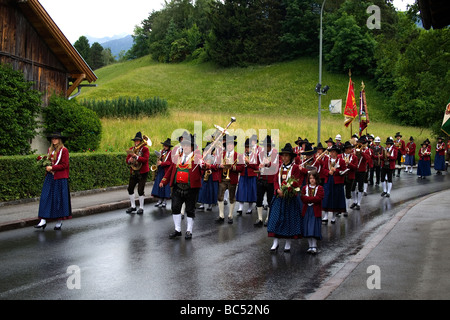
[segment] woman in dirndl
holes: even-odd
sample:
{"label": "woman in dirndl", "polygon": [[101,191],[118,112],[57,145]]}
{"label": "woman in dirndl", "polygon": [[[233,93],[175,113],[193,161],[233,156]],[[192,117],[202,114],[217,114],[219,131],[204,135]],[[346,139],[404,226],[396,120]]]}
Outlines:
{"label": "woman in dirndl", "polygon": [[275,196],[272,202],[267,226],[268,236],[274,238],[272,246],[270,250],[273,252],[277,251],[279,245],[278,240],[280,237],[286,239],[284,252],[290,252],[291,243],[291,239],[297,239],[301,238],[301,232],[302,228],[301,221],[301,214],[299,200],[298,196],[285,197],[282,190],[282,186],[286,185],[291,178],[296,179],[297,183],[292,186],[294,188],[299,187],[300,171],[299,166],[294,163],[296,155],[290,143],[287,143],[283,149],[279,153],[282,161],[280,164],[278,173],[275,178],[274,184]]}
{"label": "woman in dirndl", "polygon": [[324,189],[320,184],[320,179],[318,171],[311,171],[307,177],[308,183],[302,188],[301,199],[303,203],[302,216],[302,223],[303,227],[302,232],[303,237],[307,238],[309,246],[307,252],[313,254],[317,253],[317,240],[322,240],[322,233],[321,229],[322,221],[321,222],[322,214],[322,201],[324,197]]}
{"label": "woman in dirndl", "polygon": [[154,184],[152,190],[152,196],[159,199],[155,206],[156,207],[162,207],[162,208],[166,207],[167,203],[166,201],[171,198],[171,190],[169,185],[165,185],[164,187],[158,187],[165,174],[167,169],[169,168],[172,163],[172,153],[171,148],[173,147],[171,144],[171,139],[167,137],[166,141],[162,142],[163,148],[160,152],[160,155],[157,161],[157,170]]}
{"label": "woman in dirndl", "polygon": [[418,154],[419,158],[417,170],[417,174],[419,179],[425,179],[426,176],[430,176],[431,174],[431,148],[425,140],[422,144]]}
{"label": "woman in dirndl", "polygon": [[51,161],[51,165],[45,166],[46,174],[40,198],[38,217],[42,220],[33,227],[40,229],[45,230],[48,221],[57,220],[54,230],[60,230],[62,225],[62,220],[70,219],[72,213],[69,186],[69,150],[63,145],[67,137],[62,136],[60,132],[56,132],[47,137],[51,144],[48,150],[47,158]]}
{"label": "woman in dirndl", "polygon": [[253,205],[257,199],[257,176],[259,172],[259,166],[257,162],[257,156],[259,155],[250,148],[250,139],[245,140],[245,154],[241,156],[238,163],[243,164],[243,169],[240,173],[238,185],[236,193],[236,201],[240,204],[237,211],[238,215],[242,214],[243,207],[245,202],[249,203],[248,204],[247,214],[251,214],[253,209]]}
{"label": "woman in dirndl", "polygon": [[444,171],[446,170],[445,157],[445,151],[446,145],[443,137],[438,137],[437,140],[436,151],[434,161],[434,168],[437,172],[436,175],[440,175],[443,173],[440,171]]}

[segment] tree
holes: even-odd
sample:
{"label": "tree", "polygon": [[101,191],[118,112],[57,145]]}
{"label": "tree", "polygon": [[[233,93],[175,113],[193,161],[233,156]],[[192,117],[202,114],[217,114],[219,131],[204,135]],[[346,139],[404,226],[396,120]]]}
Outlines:
{"label": "tree", "polygon": [[88,65],[91,65],[90,47],[89,40],[84,36],[80,36],[80,38],[74,43],[74,47],[76,48],[78,52],[83,58]]}
{"label": "tree", "polygon": [[22,155],[32,153],[30,142],[37,134],[38,123],[36,119],[41,109],[41,94],[39,91],[32,89],[33,82],[26,81],[22,72],[13,70],[11,66],[6,66],[0,63],[0,124],[0,155]]}
{"label": "tree", "polygon": [[103,55],[102,53],[104,49],[98,42],[94,42],[91,48],[90,49],[91,67],[94,71],[95,70],[104,66],[104,62]]}

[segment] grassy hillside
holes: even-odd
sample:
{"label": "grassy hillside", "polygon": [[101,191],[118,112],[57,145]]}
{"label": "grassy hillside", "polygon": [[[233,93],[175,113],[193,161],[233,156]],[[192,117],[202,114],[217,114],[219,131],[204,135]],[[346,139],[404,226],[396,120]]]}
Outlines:
{"label": "grassy hillside", "polygon": [[[102,119],[103,133],[101,149],[115,151],[122,150],[130,146],[130,140],[138,130],[151,137],[154,149],[159,149],[161,144],[167,137],[176,138],[175,129],[194,130],[194,121],[201,121],[205,140],[205,130],[213,128],[214,124],[225,126],[233,115],[239,120],[231,128],[246,133],[254,129],[258,135],[260,129],[268,130],[269,135],[274,128],[279,130],[280,143],[293,142],[300,136],[313,142],[317,140],[318,97],[314,90],[318,80],[318,64],[315,59],[307,58],[265,66],[254,66],[246,68],[219,69],[209,63],[199,64],[186,63],[178,64],[162,64],[154,62],[148,56],[132,61],[111,65],[96,71],[98,88],[84,88],[80,98],[110,99],[122,96],[149,98],[156,96],[167,100],[169,105],[169,115],[137,119]],[[380,136],[384,145],[385,138],[400,131],[406,140],[412,135],[419,143],[431,135],[429,131],[416,128],[393,125],[383,114],[384,97],[374,89],[370,81],[362,77],[352,77],[358,99],[361,81],[366,84],[366,95],[371,123],[367,132]],[[328,107],[331,99],[342,99],[345,104],[349,76],[332,74],[323,71],[323,85],[330,85],[330,90],[322,99],[322,108],[327,110],[322,112],[321,142],[340,133],[345,140],[358,130],[358,124],[355,120],[352,130],[343,126],[343,115],[329,114]]]}

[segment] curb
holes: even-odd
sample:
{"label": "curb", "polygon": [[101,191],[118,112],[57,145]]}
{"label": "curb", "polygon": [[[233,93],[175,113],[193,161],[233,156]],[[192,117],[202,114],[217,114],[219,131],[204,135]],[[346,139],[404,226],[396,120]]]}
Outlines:
{"label": "curb", "polygon": [[[81,208],[72,209],[72,218],[74,218],[86,216],[116,210],[127,208],[129,207],[129,200],[125,200],[121,201],[102,204]],[[38,223],[40,219],[37,217],[34,218],[22,219],[4,223],[0,224],[0,231],[6,231],[21,228],[32,226]],[[155,202],[158,200],[150,196],[144,198],[144,203],[150,203]]]}

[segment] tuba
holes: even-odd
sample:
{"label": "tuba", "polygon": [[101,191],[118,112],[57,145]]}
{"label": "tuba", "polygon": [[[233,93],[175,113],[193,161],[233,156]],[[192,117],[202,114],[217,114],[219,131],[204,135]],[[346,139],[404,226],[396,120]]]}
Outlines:
{"label": "tuba", "polygon": [[[148,136],[144,135],[143,136],[143,140],[136,146],[132,148],[134,149],[128,150],[127,149],[127,154],[137,155],[137,154],[141,149],[144,146],[151,146],[151,141]],[[141,169],[142,165],[143,164],[139,162],[134,159],[133,160],[130,166],[131,166],[131,169],[135,171],[139,171]]]}

